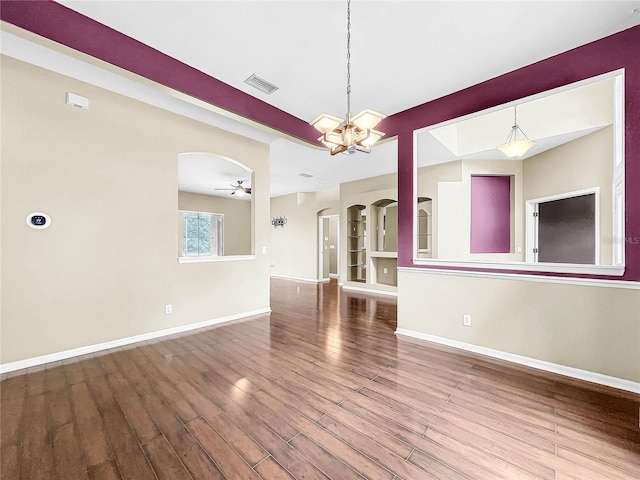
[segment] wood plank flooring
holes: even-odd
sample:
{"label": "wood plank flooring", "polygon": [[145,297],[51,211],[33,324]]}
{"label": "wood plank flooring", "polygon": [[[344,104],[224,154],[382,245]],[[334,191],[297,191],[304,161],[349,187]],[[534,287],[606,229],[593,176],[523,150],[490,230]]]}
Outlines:
{"label": "wood plank flooring", "polygon": [[36,368],[26,374],[7,374],[1,384],[1,479],[6,480],[182,479],[187,480],[229,479],[442,480],[485,479],[603,480],[640,478],[639,396],[567,379],[448,348],[393,335],[396,324],[396,299],[340,291],[334,282],[318,285],[275,279],[272,283],[272,314]]}

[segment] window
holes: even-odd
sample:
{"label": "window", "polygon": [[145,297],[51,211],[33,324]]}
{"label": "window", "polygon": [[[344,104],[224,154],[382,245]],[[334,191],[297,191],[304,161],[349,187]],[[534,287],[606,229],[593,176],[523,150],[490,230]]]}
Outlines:
{"label": "window", "polygon": [[223,248],[223,225],[224,215],[220,214],[199,212],[182,212],[183,229],[182,242],[182,255],[187,257],[208,256],[220,256],[224,255]]}

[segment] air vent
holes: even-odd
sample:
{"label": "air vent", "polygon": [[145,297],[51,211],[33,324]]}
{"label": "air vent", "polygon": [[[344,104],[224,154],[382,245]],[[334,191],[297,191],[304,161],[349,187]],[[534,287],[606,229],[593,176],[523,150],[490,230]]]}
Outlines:
{"label": "air vent", "polygon": [[277,86],[253,74],[245,80],[245,83],[252,86],[265,93],[270,94],[277,90],[278,88]]}
{"label": "air vent", "polygon": [[313,175],[305,173],[300,173],[299,176],[306,178],[312,178],[313,176]]}

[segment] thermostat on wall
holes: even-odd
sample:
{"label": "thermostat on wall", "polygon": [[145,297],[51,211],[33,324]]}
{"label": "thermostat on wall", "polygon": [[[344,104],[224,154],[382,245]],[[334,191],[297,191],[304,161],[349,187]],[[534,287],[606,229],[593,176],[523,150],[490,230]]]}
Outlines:
{"label": "thermostat on wall", "polygon": [[29,214],[26,218],[26,222],[29,227],[36,229],[44,229],[49,227],[51,223],[50,217],[46,214],[42,212],[34,212]]}

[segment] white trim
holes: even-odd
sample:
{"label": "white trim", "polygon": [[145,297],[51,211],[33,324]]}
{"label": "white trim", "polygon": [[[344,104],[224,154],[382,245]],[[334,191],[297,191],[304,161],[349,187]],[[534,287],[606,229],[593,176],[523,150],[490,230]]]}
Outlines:
{"label": "white trim", "polygon": [[534,214],[538,214],[538,204],[525,201],[525,210],[526,214],[525,225],[525,263],[538,263],[537,260],[538,255],[534,252],[534,248],[537,246],[538,232],[538,223],[534,218]]}
{"label": "white trim", "polygon": [[226,316],[214,319],[169,328],[101,343],[44,355],[8,363],[0,364],[0,374],[6,373],[35,366],[53,362],[123,346],[159,338],[180,333],[246,318],[271,312],[271,307]]}
{"label": "white trim", "polygon": [[235,261],[240,261],[255,260],[256,255],[228,255],[226,256],[209,256],[187,257],[178,257],[178,262],[182,264],[193,263],[208,263],[212,262]]}
{"label": "white trim", "polygon": [[399,257],[397,252],[383,251],[370,251],[369,254],[370,258],[395,258]]}
{"label": "white trim", "polygon": [[396,335],[401,335],[432,342],[495,358],[549,372],[602,385],[636,393],[640,393],[640,383],[585,370],[522,356],[489,348],[410,330],[399,328],[395,331]]}
{"label": "white trim", "polygon": [[337,274],[331,274],[330,272],[329,276],[330,280],[332,278],[338,279],[339,278],[339,274],[335,273]]}
{"label": "white trim", "polygon": [[[412,188],[413,208],[412,260],[415,265],[443,266],[459,268],[481,268],[552,273],[587,274],[595,275],[616,276],[624,276],[624,251],[621,265],[607,266],[598,265],[582,266],[575,264],[567,264],[545,263],[537,264],[529,262],[452,261],[433,259],[423,259],[418,257],[417,228],[418,168],[418,136],[424,132],[517,105],[524,101],[528,102],[607,79],[615,78],[615,97],[614,106],[615,110],[614,129],[614,163],[620,163],[624,168],[624,93],[625,69],[621,68],[572,83],[502,104],[430,125],[413,130],[413,181]],[[625,246],[624,239],[620,245]],[[623,183],[622,191],[626,190]],[[625,179],[623,170],[622,179]],[[626,207],[623,201],[623,208]]]}
{"label": "white trim", "polygon": [[373,289],[360,287],[356,287],[347,285],[342,285],[342,289],[348,291],[354,291],[373,294],[380,295],[394,296],[397,297],[398,295],[397,291],[390,291]]}
{"label": "white trim", "polygon": [[272,273],[270,276],[275,278],[279,278],[281,279],[297,281],[309,283],[323,283],[328,282],[331,280],[329,279],[313,279],[293,276],[287,275],[276,274]]}
{"label": "white trim", "polygon": [[448,270],[433,268],[397,267],[399,272],[441,275],[461,276],[466,277],[486,278],[527,281],[546,283],[553,283],[573,285],[617,288],[640,289],[640,282],[613,280],[604,280],[592,278],[561,277],[538,275],[517,274],[494,272],[480,272],[465,270]]}
{"label": "white trim", "polygon": [[582,274],[612,276],[620,276],[624,275],[625,267],[622,265],[599,265],[552,263],[503,262],[477,261],[472,260],[460,261],[454,261],[434,259],[423,259],[417,258],[412,260],[415,265],[420,265],[442,267],[467,268],[477,268],[497,270],[510,270],[532,272],[557,273]]}

